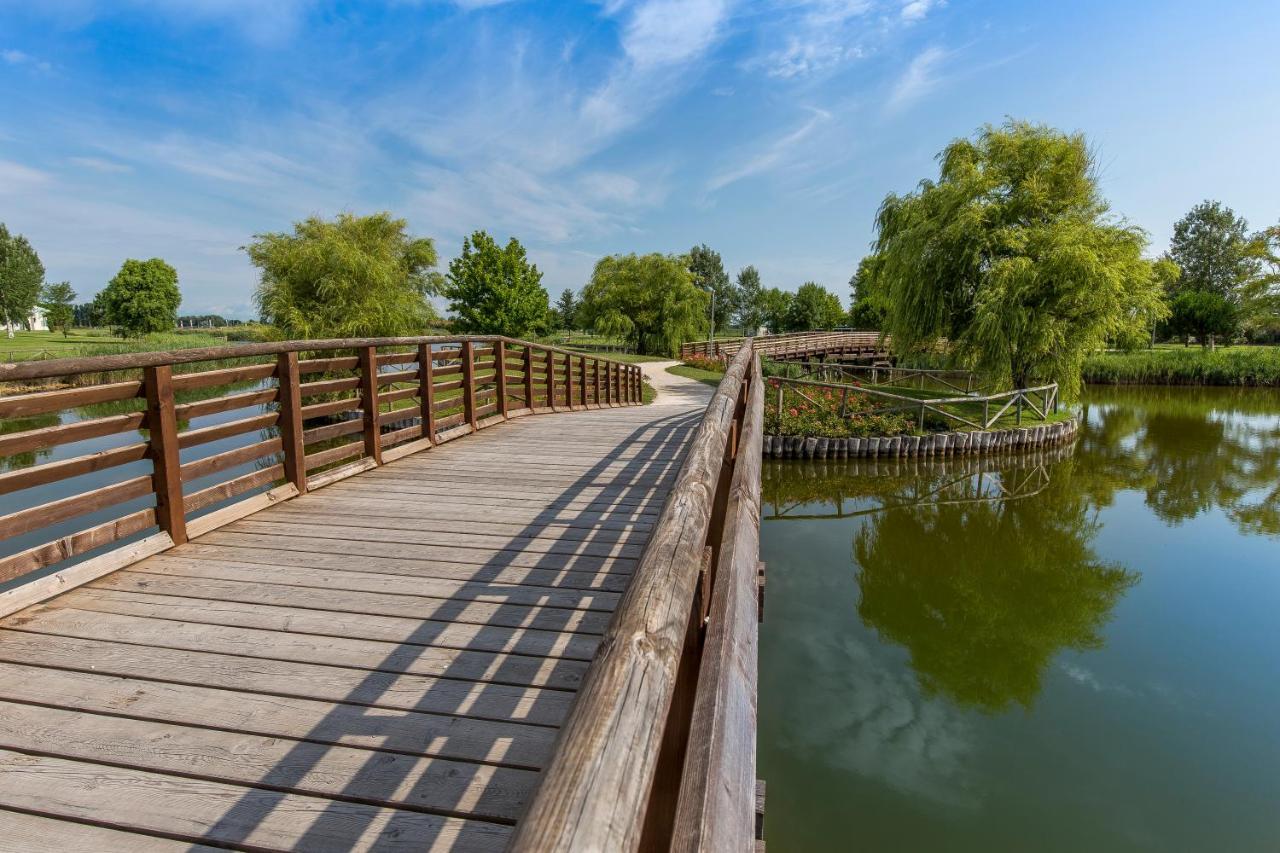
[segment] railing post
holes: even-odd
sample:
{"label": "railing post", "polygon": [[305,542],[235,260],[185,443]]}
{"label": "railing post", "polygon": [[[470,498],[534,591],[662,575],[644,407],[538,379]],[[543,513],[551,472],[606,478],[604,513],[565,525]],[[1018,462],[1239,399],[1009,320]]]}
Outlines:
{"label": "railing post", "polygon": [[379,428],[377,366],[377,348],[372,346],[360,347],[358,355],[359,361],[362,417],[363,425],[363,440],[365,455],[373,460],[378,465],[382,464]]}
{"label": "railing post", "polygon": [[497,388],[498,412],[505,420],[508,416],[508,408],[506,378],[506,365],[505,342],[500,340],[493,344],[496,372],[495,377]]}
{"label": "railing post", "polygon": [[174,395],[172,385],[172,369],[170,364],[144,368],[144,380],[147,408],[148,441],[153,468],[153,488],[156,500],[156,515],[160,529],[168,533],[175,545],[187,542]]}
{"label": "railing post", "polygon": [[545,352],[545,362],[547,393],[547,405],[554,412],[556,408],[555,379],[555,372],[554,351],[548,348]]}
{"label": "railing post", "polygon": [[1016,399],[1016,424],[1020,426],[1022,422],[1023,396],[1020,391]]}
{"label": "railing post", "polygon": [[301,495],[307,492],[307,480],[305,466],[305,458],[298,361],[297,352],[279,353],[277,360],[277,376],[279,399],[279,411],[278,428],[283,450],[283,464],[286,480],[294,485]]}
{"label": "railing post", "polygon": [[571,412],[573,409],[574,383],[572,364],[572,356],[566,353],[564,357],[566,397],[566,406]]}
{"label": "railing post", "polygon": [[594,387],[594,401],[596,408],[601,408],[601,376],[600,365],[601,363],[599,358],[593,359]]}
{"label": "railing post", "polygon": [[535,407],[534,396],[533,365],[533,347],[527,343],[524,347],[523,358],[524,386],[525,406],[531,410]]}
{"label": "railing post", "polygon": [[579,375],[580,377],[579,388],[581,404],[585,410],[588,406],[587,369],[587,361],[586,356],[579,356]]}
{"label": "railing post", "polygon": [[464,411],[464,421],[471,425],[473,431],[478,429],[475,411],[474,345],[470,339],[462,342],[460,351],[462,371],[461,375]]}
{"label": "railing post", "polygon": [[435,430],[434,391],[434,362],[431,345],[423,343],[418,345],[420,418],[422,425],[422,435],[428,439],[432,445],[436,444]]}
{"label": "railing post", "polygon": [[637,404],[643,403],[643,376],[642,369],[638,366],[633,366],[632,371],[634,402]]}

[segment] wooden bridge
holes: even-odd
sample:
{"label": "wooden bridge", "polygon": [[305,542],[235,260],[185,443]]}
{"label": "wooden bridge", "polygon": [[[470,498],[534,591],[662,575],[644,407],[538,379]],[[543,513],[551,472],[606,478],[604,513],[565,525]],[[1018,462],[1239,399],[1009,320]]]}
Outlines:
{"label": "wooden bridge", "polygon": [[741,343],[717,391],[656,372],[657,402],[640,406],[645,389],[638,366],[500,337],[419,338],[293,342],[0,365],[0,471],[0,848],[30,850],[306,849],[744,850],[755,844],[755,717],[759,502],[763,393],[758,357]]}
{"label": "wooden bridge", "polygon": [[724,338],[686,343],[681,346],[681,358],[699,357],[708,358],[732,358],[743,346],[750,345],[758,355],[777,361],[806,361],[814,358],[844,360],[884,359],[890,356],[888,339],[875,331],[851,331],[837,332],[819,331],[737,338]]}

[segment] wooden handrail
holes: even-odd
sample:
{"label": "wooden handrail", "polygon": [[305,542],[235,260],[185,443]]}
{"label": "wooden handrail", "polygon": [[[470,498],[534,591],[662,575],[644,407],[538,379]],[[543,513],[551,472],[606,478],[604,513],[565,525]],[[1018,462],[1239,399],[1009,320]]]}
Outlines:
{"label": "wooden handrail", "polygon": [[708,620],[672,839],[672,851],[745,851],[753,849],[756,771],[756,720],[759,546],[764,389],[758,355],[753,358],[741,436],[725,514],[725,526],[712,585]]}
{"label": "wooden handrail", "polygon": [[535,851],[603,850],[664,849],[670,845],[700,659],[701,627],[700,572],[705,565],[714,567],[721,531],[712,524],[727,496],[734,459],[732,437],[742,414],[741,391],[751,377],[754,354],[748,345],[735,355],[707,408],[671,492],[560,733],[557,750],[544,772],[539,789],[517,828],[512,849]]}
{"label": "wooden handrail", "polygon": [[[51,568],[158,527],[161,532],[123,554],[101,554],[74,568],[77,577],[187,541],[195,512],[227,504],[198,519],[197,530],[205,531],[280,500],[513,417],[552,411],[558,403],[555,370],[540,378],[532,371],[540,361],[551,367],[559,352],[565,363],[585,377],[590,363],[620,378],[614,397],[606,401],[583,381],[564,402],[573,410],[642,402],[639,366],[501,336],[415,337],[308,340],[78,358],[0,365],[0,382],[62,378],[79,380],[73,387],[0,395],[0,418],[44,418],[23,431],[0,434],[0,457],[29,452],[33,458],[0,478],[0,493],[14,493],[129,464],[149,463],[150,473],[139,477],[136,467],[119,481],[41,503],[23,506],[0,517],[0,543],[46,530],[47,541],[0,555],[0,584]],[[38,459],[61,445],[145,429],[146,442],[48,462]],[[0,614],[67,585],[55,575],[0,591]],[[72,520],[150,496],[151,505],[80,530],[68,529]],[[266,413],[190,429],[192,419],[266,405]],[[230,438],[242,445],[182,463],[178,451]],[[62,425],[63,412],[97,405],[144,409],[98,416],[92,409],[86,420]],[[173,367],[212,361],[212,369],[178,374]],[[268,363],[224,366],[245,359],[268,359]],[[299,361],[299,352],[336,354]],[[246,383],[257,384],[254,390],[227,394]],[[273,430],[279,435],[262,441],[261,430]],[[234,469],[256,464],[259,469],[246,474]],[[308,429],[305,420],[330,419]],[[278,483],[264,495],[248,493]],[[134,378],[116,382],[120,371]],[[509,382],[512,370],[524,374]]]}
{"label": "wooden handrail", "polygon": [[787,356],[826,353],[859,352],[881,352],[888,344],[886,339],[877,331],[851,331],[847,332],[808,332],[758,336],[751,338],[723,338],[710,341],[697,341],[681,344],[680,358],[699,356],[711,358],[732,357],[749,340],[755,352],[761,355]]}

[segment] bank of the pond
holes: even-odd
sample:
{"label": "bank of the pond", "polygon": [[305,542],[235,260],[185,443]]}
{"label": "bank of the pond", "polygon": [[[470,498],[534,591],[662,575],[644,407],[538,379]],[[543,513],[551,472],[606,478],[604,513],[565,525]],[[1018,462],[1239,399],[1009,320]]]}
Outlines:
{"label": "bank of the pond", "polygon": [[1075,417],[1053,423],[983,431],[978,430],[912,435],[830,438],[826,437],[765,435],[762,444],[765,457],[835,459],[877,457],[941,457],[1015,452],[1062,445],[1075,439],[1079,423]]}
{"label": "bank of the pond", "polygon": [[866,850],[1035,851],[1275,850],[1280,793],[1280,731],[1274,723],[1280,704],[1280,645],[1274,642],[1274,614],[1280,607],[1280,392],[1269,389],[1108,387],[1085,389],[1076,441],[1055,449],[985,456],[764,461],[761,544],[770,590],[761,631],[759,773],[769,787],[764,839],[771,850],[844,851],[854,838]]}
{"label": "bank of the pond", "polygon": [[1211,351],[1198,347],[1172,348],[1164,347],[1128,353],[1116,352],[1096,353],[1085,359],[1082,377],[1087,384],[1199,385],[1220,386],[1280,386],[1280,347],[1266,346],[1224,347]]}

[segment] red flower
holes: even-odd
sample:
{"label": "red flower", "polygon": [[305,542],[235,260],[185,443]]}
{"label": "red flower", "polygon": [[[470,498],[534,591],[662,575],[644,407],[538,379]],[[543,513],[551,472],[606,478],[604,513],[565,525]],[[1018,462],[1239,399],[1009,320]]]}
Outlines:
{"label": "red flower", "polygon": [[789,413],[791,417],[798,417],[799,413],[795,407],[789,408]]}

